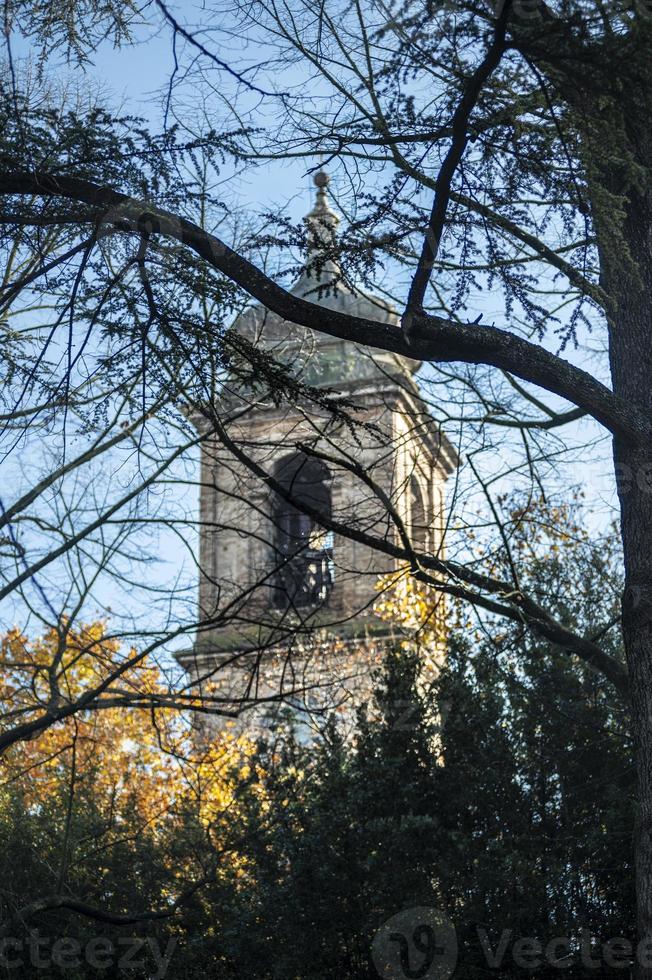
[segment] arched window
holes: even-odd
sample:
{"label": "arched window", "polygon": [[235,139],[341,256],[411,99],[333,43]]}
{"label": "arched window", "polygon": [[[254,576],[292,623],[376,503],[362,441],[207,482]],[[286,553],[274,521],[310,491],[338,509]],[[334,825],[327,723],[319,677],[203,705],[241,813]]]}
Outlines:
{"label": "arched window", "polygon": [[281,607],[309,607],[325,604],[333,587],[332,534],[322,528],[314,513],[305,513],[301,508],[301,504],[326,518],[331,516],[330,471],[321,461],[302,453],[298,453],[280,461],[274,471],[275,478],[292,498],[292,502],[279,494],[274,495],[272,510],[275,538],[275,557],[278,567],[274,589],[275,604]]}

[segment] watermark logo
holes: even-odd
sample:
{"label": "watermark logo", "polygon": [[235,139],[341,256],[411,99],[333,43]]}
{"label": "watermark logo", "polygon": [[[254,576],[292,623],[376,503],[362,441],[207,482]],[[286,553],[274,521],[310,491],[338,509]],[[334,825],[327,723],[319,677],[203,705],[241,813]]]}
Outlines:
{"label": "watermark logo", "polygon": [[162,980],[166,977],[177,942],[175,938],[169,939],[165,947],[154,937],[121,936],[114,941],[107,936],[94,936],[83,943],[73,937],[52,937],[40,934],[38,930],[33,930],[27,938],[4,936],[0,939],[0,968],[7,971],[29,967],[32,973],[45,972],[49,975],[54,967],[64,970],[77,970],[85,964],[102,973],[112,967],[121,973],[131,971],[147,971],[147,976],[153,980]]}
{"label": "watermark logo", "polygon": [[386,921],[375,935],[372,945],[372,959],[379,976],[385,980],[448,980],[455,968],[457,960],[457,941],[455,929],[450,919],[441,911],[426,907],[416,907],[399,912]]}
{"label": "watermark logo", "polygon": [[[545,971],[546,976],[557,970],[563,971],[577,965],[589,971],[631,971],[635,964],[648,971],[652,968],[652,935],[646,936],[635,943],[622,936],[602,940],[583,927],[569,935],[549,936],[544,939],[519,935],[509,928],[491,936],[483,927],[476,927],[475,936],[468,936],[475,955],[480,952],[486,966],[487,976],[495,970],[497,976],[507,965],[529,972]],[[455,972],[458,960],[458,942],[454,925],[445,913],[429,907],[416,907],[399,912],[384,923],[374,937],[371,949],[372,959],[379,977],[385,980],[448,980]]]}

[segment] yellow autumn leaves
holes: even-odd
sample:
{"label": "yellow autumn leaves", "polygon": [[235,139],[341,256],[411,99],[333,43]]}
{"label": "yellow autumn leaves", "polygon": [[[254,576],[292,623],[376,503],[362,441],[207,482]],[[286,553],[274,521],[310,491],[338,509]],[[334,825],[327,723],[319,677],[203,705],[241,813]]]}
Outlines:
{"label": "yellow autumn leaves", "polygon": [[0,638],[0,731],[6,733],[31,720],[45,717],[50,706],[64,707],[107,685],[90,709],[79,709],[28,739],[17,739],[0,757],[0,795],[18,789],[26,807],[39,807],[46,799],[83,790],[92,794],[95,807],[106,817],[107,827],[118,827],[122,811],[151,830],[177,819],[182,806],[191,802],[206,828],[217,828],[221,819],[228,819],[233,807],[236,782],[247,775],[247,760],[254,748],[244,739],[225,732],[211,741],[195,739],[188,715],[165,703],[170,691],[158,666],[148,658],[138,659],[131,650],[125,658],[119,641],[108,636],[105,624],[98,622],[73,629],[64,623],[59,631],[52,630],[32,641],[15,629]]}

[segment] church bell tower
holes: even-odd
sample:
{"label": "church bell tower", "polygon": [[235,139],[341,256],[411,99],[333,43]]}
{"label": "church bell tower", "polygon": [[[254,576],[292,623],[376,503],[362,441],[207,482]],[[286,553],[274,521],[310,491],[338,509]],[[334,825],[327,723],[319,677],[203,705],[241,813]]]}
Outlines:
{"label": "church bell tower", "polygon": [[[374,670],[394,637],[391,625],[376,614],[380,586],[400,567],[394,555],[370,546],[370,541],[400,543],[399,524],[418,550],[442,556],[445,519],[444,484],[457,465],[456,453],[429,413],[413,377],[420,364],[390,353],[374,351],[291,324],[257,304],[245,310],[232,327],[249,343],[291,369],[295,378],[311,388],[283,403],[248,387],[246,394],[227,379],[220,394],[218,410],[228,438],[211,437],[203,443],[201,459],[199,629],[193,649],[177,655],[195,687],[238,713],[235,725],[271,725],[290,712],[296,725],[312,731],[333,711],[350,721],[354,707],[368,699]],[[328,200],[328,174],[315,174],[316,200],[305,220],[310,243],[305,266],[290,292],[332,310],[400,326],[398,313],[386,299],[368,294],[347,283],[333,255],[339,219]],[[271,476],[276,490],[264,479]]]}

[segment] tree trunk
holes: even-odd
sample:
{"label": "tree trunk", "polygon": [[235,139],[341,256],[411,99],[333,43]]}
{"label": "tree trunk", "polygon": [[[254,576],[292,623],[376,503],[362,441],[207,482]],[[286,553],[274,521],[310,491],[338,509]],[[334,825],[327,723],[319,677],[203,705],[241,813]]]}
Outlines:
{"label": "tree trunk", "polygon": [[650,943],[649,966],[646,959],[638,957],[636,977],[640,980],[652,980],[652,494],[639,486],[640,475],[651,469],[650,456],[646,460],[641,453],[635,454],[620,453],[617,448],[617,469],[622,518],[622,534],[625,551],[626,584],[624,592],[622,617],[624,640],[629,670],[632,722],[635,745],[638,786],[634,846],[637,908],[637,931],[639,942],[648,939]]}
{"label": "tree trunk", "polygon": [[[624,550],[625,582],[622,609],[622,625],[630,682],[632,725],[635,745],[638,787],[635,839],[635,864],[638,940],[644,944],[635,958],[636,980],[652,980],[652,447],[635,448],[616,439],[614,447],[615,470],[621,511],[621,530]],[[630,209],[625,224],[625,236],[631,252],[630,272],[624,276],[622,264],[612,257],[606,266],[612,265],[612,275],[606,283],[610,295],[616,298],[616,308],[610,324],[610,358],[613,388],[616,393],[652,417],[652,227],[648,201],[642,195]]]}

